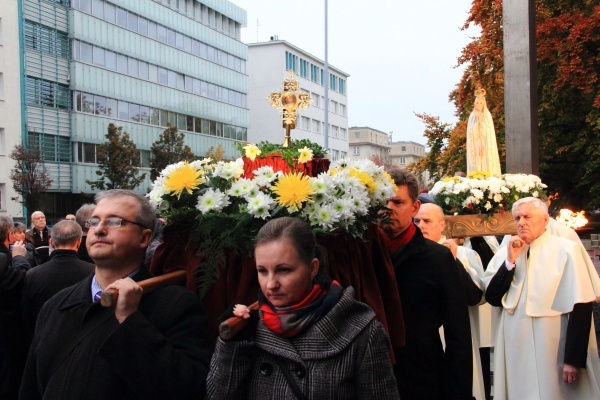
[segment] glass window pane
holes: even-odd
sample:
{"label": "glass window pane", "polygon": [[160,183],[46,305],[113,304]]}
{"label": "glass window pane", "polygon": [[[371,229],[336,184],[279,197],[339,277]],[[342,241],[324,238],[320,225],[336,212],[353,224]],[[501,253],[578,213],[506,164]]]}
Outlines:
{"label": "glass window pane", "polygon": [[222,137],[223,135],[222,127],[222,123],[218,122],[216,122],[216,136]]}
{"label": "glass window pane", "polygon": [[104,18],[107,22],[114,23],[115,23],[116,19],[116,9],[114,5],[110,3],[106,2],[104,2]]}
{"label": "glass window pane", "polygon": [[129,58],[128,61],[128,74],[135,77],[138,77],[138,60],[137,60],[133,58]]}
{"label": "glass window pane", "polygon": [[177,126],[177,113],[172,112],[168,112],[168,122],[169,122],[171,126]]}
{"label": "glass window pane", "polygon": [[192,40],[190,37],[186,36],[184,38],[184,51],[191,53],[192,51]]}
{"label": "glass window pane", "polygon": [[200,43],[200,57],[206,59],[208,59],[208,47],[206,44],[202,43]]}
{"label": "glass window pane", "polygon": [[159,25],[158,28],[158,40],[163,43],[167,43],[167,31],[166,27]]}
{"label": "glass window pane", "polygon": [[103,0],[93,0],[92,3],[93,8],[92,9],[92,15],[93,15],[103,20],[104,14]]}
{"label": "glass window pane", "polygon": [[96,95],[95,97],[94,95],[95,109],[95,114],[100,115],[106,115],[106,98],[101,96]]}
{"label": "glass window pane", "polygon": [[93,49],[93,61],[94,65],[105,67],[105,59],[104,54],[105,56],[105,50],[101,48],[94,46]]}
{"label": "glass window pane", "polygon": [[186,130],[190,132],[193,132],[194,130],[194,117],[190,116],[186,116],[187,121]]}
{"label": "glass window pane", "polygon": [[171,30],[172,29],[167,29],[167,44],[169,44],[171,46],[175,47],[176,41],[176,35],[175,31]]}
{"label": "glass window pane", "polygon": [[139,17],[138,20],[138,32],[143,35],[148,36],[148,22],[145,18]]}
{"label": "glass window pane", "polygon": [[81,56],[80,60],[83,62],[92,64],[92,58],[93,60],[92,51],[93,47],[89,44],[81,42],[80,47]]}
{"label": "glass window pane", "polygon": [[138,26],[138,19],[137,15],[130,12],[128,12],[128,29],[133,30],[131,31],[137,32]]}
{"label": "glass window pane", "polygon": [[168,85],[168,73],[166,69],[162,68],[158,68],[158,81],[159,83],[164,85]]}
{"label": "glass window pane", "polygon": [[200,56],[200,42],[199,42],[196,40],[192,40],[192,54],[197,55],[195,56]]}
{"label": "glass window pane", "polygon": [[150,122],[150,111],[149,107],[145,106],[140,106],[140,122],[147,124],[151,123]]}
{"label": "glass window pane", "polygon": [[216,62],[217,57],[216,53],[216,49],[210,46],[207,46],[207,54],[208,54],[207,58],[209,61]]}
{"label": "glass window pane", "polygon": [[117,117],[117,100],[108,98],[106,100],[106,115],[110,117]]}
{"label": "glass window pane", "polygon": [[184,76],[185,75],[177,73],[177,89],[182,90],[184,90],[185,89]]}
{"label": "glass window pane", "polygon": [[165,110],[160,110],[160,125],[163,126],[167,126],[169,122],[168,116],[168,112]]}
{"label": "glass window pane", "polygon": [[141,167],[146,167],[146,168],[150,167],[150,158],[151,152],[149,151],[142,150],[141,153]]}
{"label": "glass window pane", "polygon": [[216,134],[216,121],[210,121],[210,130],[209,134],[213,136],[217,135]]}
{"label": "glass window pane", "polygon": [[90,143],[83,143],[83,162],[86,163],[96,163],[95,152],[95,145]]}
{"label": "glass window pane", "polygon": [[136,104],[130,104],[129,107],[129,115],[131,120],[134,121],[138,122],[141,120],[140,115],[140,106]]}
{"label": "glass window pane", "polygon": [[80,0],[80,5],[79,9],[84,12],[89,13],[91,13],[91,0]]}
{"label": "glass window pane", "polygon": [[208,97],[208,83],[204,81],[202,81],[201,84],[201,96],[206,97]]}
{"label": "glass window pane", "polygon": [[158,67],[154,65],[149,65],[149,75],[148,79],[152,82],[158,82]]}
{"label": "glass window pane", "polygon": [[194,131],[197,133],[201,133],[201,119],[197,117],[195,117],[194,126]]}
{"label": "glass window pane", "polygon": [[75,143],[77,156],[77,162],[82,162],[83,160],[83,145],[80,141],[79,143]]}
{"label": "glass window pane", "polygon": [[121,8],[117,8],[117,25],[118,25],[124,28],[127,28],[127,11]]}
{"label": "glass window pane", "polygon": [[189,77],[190,76],[185,76],[185,91],[191,93],[192,91],[193,82],[193,78]]}
{"label": "glass window pane", "polygon": [[148,37],[152,38],[153,39],[157,39],[157,25],[155,22],[149,21],[148,22]]}
{"label": "glass window pane", "polygon": [[151,108],[151,112],[150,110],[151,115],[150,124],[158,126],[160,125],[160,111],[159,109]]}
{"label": "glass window pane", "polygon": [[105,67],[110,70],[115,71],[117,67],[117,63],[116,54],[113,52],[109,51],[105,51]]}
{"label": "glass window pane", "polygon": [[128,57],[120,54],[117,57],[117,71],[124,74],[127,74],[128,66]]}
{"label": "glass window pane", "polygon": [[208,83],[208,97],[212,99],[216,99],[217,97],[217,92],[216,94],[217,89],[216,85]]}
{"label": "glass window pane", "polygon": [[186,130],[187,124],[187,116],[182,114],[178,114],[178,121],[177,126],[179,130]]}
{"label": "glass window pane", "polygon": [[86,93],[82,93],[82,112],[89,113],[93,113],[93,96],[89,94]]}
{"label": "glass window pane", "polygon": [[211,121],[204,119],[202,119],[202,128],[201,132],[205,134],[209,134],[210,131],[209,126],[210,125],[209,122]]}
{"label": "glass window pane", "polygon": [[168,86],[175,88],[177,87],[177,73],[169,70],[168,73]]}
{"label": "glass window pane", "polygon": [[148,80],[148,74],[149,72],[148,63],[141,61],[139,63],[139,76],[141,79]]}
{"label": "glass window pane", "polygon": [[118,117],[119,119],[128,120],[129,118],[129,105],[128,103],[123,101],[119,101],[118,104]]}
{"label": "glass window pane", "polygon": [[194,94],[199,95],[200,95],[200,91],[201,81],[197,79],[193,79],[193,90],[192,90]]}
{"label": "glass window pane", "polygon": [[175,33],[176,37],[176,47],[180,49],[183,49],[184,47],[184,36],[180,33],[177,32]]}

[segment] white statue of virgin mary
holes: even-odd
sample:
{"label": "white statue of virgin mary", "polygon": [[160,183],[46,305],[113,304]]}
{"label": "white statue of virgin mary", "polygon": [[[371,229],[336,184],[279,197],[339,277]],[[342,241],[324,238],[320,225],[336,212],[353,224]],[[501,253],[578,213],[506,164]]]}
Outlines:
{"label": "white statue of virgin mary", "polygon": [[485,97],[486,93],[484,89],[480,88],[475,91],[476,97],[473,110],[469,117],[466,134],[467,156],[467,173],[478,171],[484,171],[490,173],[490,175],[500,177],[501,175],[501,170],[494,126],[491,114],[488,110]]}

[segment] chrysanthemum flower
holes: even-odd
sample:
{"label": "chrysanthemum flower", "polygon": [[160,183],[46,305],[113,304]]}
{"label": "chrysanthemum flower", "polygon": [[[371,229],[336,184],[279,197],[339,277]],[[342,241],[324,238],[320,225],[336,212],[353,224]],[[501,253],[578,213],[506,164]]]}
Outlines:
{"label": "chrysanthemum flower", "polygon": [[278,197],[279,204],[286,207],[292,211],[297,211],[302,207],[302,203],[307,201],[313,193],[313,191],[310,178],[300,173],[290,173],[292,174],[283,175],[273,187],[272,190]]}
{"label": "chrysanthemum flower", "polygon": [[203,194],[199,196],[196,207],[200,212],[204,214],[214,210],[220,211],[226,206],[230,203],[227,195],[217,189],[209,189]]}
{"label": "chrysanthemum flower", "polygon": [[303,147],[305,148],[299,149],[299,155],[298,162],[301,163],[305,163],[312,160],[313,158],[313,151],[307,147]]}
{"label": "chrysanthemum flower", "polygon": [[248,144],[248,145],[242,147],[245,151],[245,156],[249,158],[253,162],[257,156],[261,154],[261,150],[256,146],[252,144]]}
{"label": "chrysanthemum flower", "polygon": [[178,168],[172,171],[164,180],[164,188],[166,193],[177,196],[178,200],[185,189],[190,195],[204,180],[202,176],[203,172],[202,170],[198,170],[186,162]]}

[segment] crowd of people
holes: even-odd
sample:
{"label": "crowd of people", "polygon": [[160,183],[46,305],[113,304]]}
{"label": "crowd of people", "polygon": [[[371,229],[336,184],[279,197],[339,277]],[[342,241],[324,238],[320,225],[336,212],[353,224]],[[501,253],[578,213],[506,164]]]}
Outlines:
{"label": "crowd of people", "polygon": [[[403,345],[392,346],[387,333],[368,304],[357,301],[353,287],[343,287],[321,268],[325,261],[309,225],[297,218],[285,217],[271,220],[260,229],[253,246],[259,292],[257,305],[233,305],[222,314],[221,321],[237,320],[243,326],[234,336],[213,340],[201,299],[186,288],[170,285],[145,293],[139,282],[148,278],[153,249],[160,243],[160,223],[146,197],[128,190],[108,190],[96,195],[95,204],[87,204],[50,228],[42,212],[33,212],[31,230],[0,215],[0,399],[385,399],[491,399],[489,346],[494,346],[493,399],[600,399],[600,364],[592,321],[592,303],[600,298],[600,278],[583,246],[568,232],[551,222],[546,203],[536,198],[520,199],[512,208],[518,235],[504,238],[471,238],[463,246],[443,236],[445,225],[443,211],[426,196],[420,196],[416,177],[402,169],[388,170],[398,189],[380,217],[378,231],[393,266],[405,329]],[[99,300],[103,291],[117,292],[115,307],[103,307]]]}

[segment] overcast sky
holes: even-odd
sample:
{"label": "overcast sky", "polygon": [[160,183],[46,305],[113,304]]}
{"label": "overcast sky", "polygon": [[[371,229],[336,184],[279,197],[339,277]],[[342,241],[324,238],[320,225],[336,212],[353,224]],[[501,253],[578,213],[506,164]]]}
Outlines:
{"label": "overcast sky", "polygon": [[[329,64],[349,74],[348,83],[348,126],[368,126],[384,132],[393,131],[393,141],[409,140],[425,144],[423,134],[424,126],[413,112],[426,113],[439,116],[442,122],[455,123],[454,108],[447,98],[460,79],[462,69],[453,68],[462,49],[478,31],[473,29],[467,32],[460,30],[468,15],[472,0],[419,0],[415,1],[395,0],[328,0]],[[249,43],[268,41],[273,34],[323,60],[324,56],[324,0],[287,1],[275,0],[230,0],[247,11],[247,27],[242,29],[242,42]]]}

